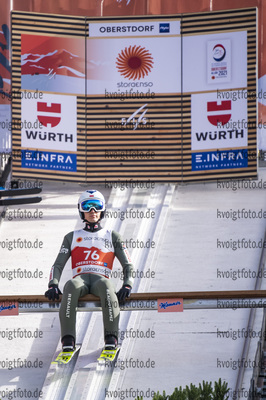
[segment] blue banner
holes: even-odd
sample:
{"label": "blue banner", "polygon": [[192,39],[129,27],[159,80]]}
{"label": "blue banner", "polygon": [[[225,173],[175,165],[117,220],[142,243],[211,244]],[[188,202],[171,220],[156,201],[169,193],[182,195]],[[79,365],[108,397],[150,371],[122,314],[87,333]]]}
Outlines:
{"label": "blue banner", "polygon": [[43,151],[21,150],[21,167],[24,168],[39,169],[54,170],[72,172],[76,172],[77,168],[77,155],[69,153],[63,153]]}
{"label": "blue banner", "polygon": [[248,149],[239,149],[237,150],[226,150],[220,151],[202,152],[192,153],[192,171],[205,170],[227,169],[238,168],[246,168],[248,165]]}

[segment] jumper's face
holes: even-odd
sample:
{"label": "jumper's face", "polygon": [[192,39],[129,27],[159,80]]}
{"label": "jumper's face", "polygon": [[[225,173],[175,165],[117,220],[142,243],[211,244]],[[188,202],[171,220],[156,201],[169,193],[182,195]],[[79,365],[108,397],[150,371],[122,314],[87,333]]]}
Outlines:
{"label": "jumper's face", "polygon": [[85,219],[89,222],[91,223],[95,223],[100,219],[101,211],[97,212],[93,209],[92,209],[88,212],[84,212]]}

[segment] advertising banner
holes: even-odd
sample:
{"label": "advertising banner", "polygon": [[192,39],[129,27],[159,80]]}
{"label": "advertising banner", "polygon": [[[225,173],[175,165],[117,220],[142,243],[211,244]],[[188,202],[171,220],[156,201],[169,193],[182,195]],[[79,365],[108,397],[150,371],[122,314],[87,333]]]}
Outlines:
{"label": "advertising banner", "polygon": [[214,33],[198,35],[184,36],[183,41],[183,88],[184,92],[191,92],[224,89],[228,90],[236,88],[245,88],[247,85],[247,30],[241,31],[234,31],[223,33]]}
{"label": "advertising banner", "polygon": [[85,73],[84,39],[78,38],[67,38],[55,36],[21,34],[21,89],[56,92],[61,93],[77,93],[85,95],[85,84],[84,86]]}
{"label": "advertising banner", "polygon": [[208,77],[208,82],[209,84],[213,83],[217,84],[219,82],[228,83],[226,82],[231,82],[231,39],[221,39],[218,44],[216,40],[212,41],[208,41],[207,50],[207,55]]}
{"label": "advertising banner", "polygon": [[68,38],[42,35],[22,34],[21,39],[21,167],[25,169],[46,170],[68,172],[76,172],[77,168],[77,97],[75,93],[85,95],[85,70],[84,41],[80,38]]}
{"label": "advertising banner", "polygon": [[42,94],[40,99],[29,98],[22,99],[21,108],[22,125],[21,134],[21,144],[23,148],[46,149],[66,151],[76,152],[77,148],[77,112],[76,97],[63,95],[43,93]]}
{"label": "advertising banner", "polygon": [[[217,90],[217,92],[196,94],[192,94],[191,99],[192,118],[191,119],[191,150],[197,150],[232,148],[246,147],[248,143],[247,140],[248,135],[247,128],[247,91],[221,91]],[[239,95],[237,99],[233,95]]]}
{"label": "advertising banner", "polygon": [[[13,57],[14,71],[14,90],[22,91],[26,95],[14,101],[13,114],[21,123],[21,128],[13,130],[13,143],[17,150],[20,143],[24,158],[13,165],[15,174],[29,173],[56,179],[86,180],[104,182],[120,179],[147,180],[152,176],[155,181],[192,181],[243,176],[255,177],[257,173],[256,144],[256,98],[251,98],[251,92],[256,94],[256,34],[257,10],[253,8],[209,13],[130,17],[70,17],[46,14],[38,16],[38,26],[32,29],[32,17],[23,14],[23,30],[14,14],[13,29],[15,38],[19,36],[21,42],[14,41]],[[140,157],[121,159],[113,154],[153,154],[147,158]],[[247,15],[249,19],[248,26],[242,22]]]}
{"label": "advertising banner", "polygon": [[89,37],[87,41],[87,91],[88,95],[103,94],[108,98],[119,97],[122,93],[128,98],[141,97],[152,93],[174,93],[181,92],[181,50],[180,21],[176,20],[167,22],[163,20],[159,21],[94,23],[89,23]]}

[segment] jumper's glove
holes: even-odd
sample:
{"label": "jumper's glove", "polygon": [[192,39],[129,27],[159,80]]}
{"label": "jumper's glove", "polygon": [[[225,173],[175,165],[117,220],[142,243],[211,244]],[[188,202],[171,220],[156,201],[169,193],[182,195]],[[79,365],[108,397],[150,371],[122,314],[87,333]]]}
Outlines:
{"label": "jumper's glove", "polygon": [[132,289],[131,286],[127,285],[123,285],[121,289],[116,293],[118,300],[119,304],[122,305],[125,303],[125,299],[129,297]]}
{"label": "jumper's glove", "polygon": [[60,290],[56,284],[52,284],[49,288],[45,293],[45,298],[46,296],[49,300],[53,300],[54,301],[55,299],[58,300],[60,295],[62,294]]}

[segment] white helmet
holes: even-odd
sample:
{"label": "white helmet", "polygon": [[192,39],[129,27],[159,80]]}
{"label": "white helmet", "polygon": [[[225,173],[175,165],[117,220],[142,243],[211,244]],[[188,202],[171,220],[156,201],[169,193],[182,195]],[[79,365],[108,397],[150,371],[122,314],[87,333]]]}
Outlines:
{"label": "white helmet", "polygon": [[104,197],[99,191],[95,190],[87,190],[80,195],[78,202],[78,207],[80,216],[83,221],[84,219],[84,212],[88,212],[92,209],[93,209],[97,212],[101,211],[101,215],[100,218],[101,220],[104,216],[105,206],[105,199]]}

